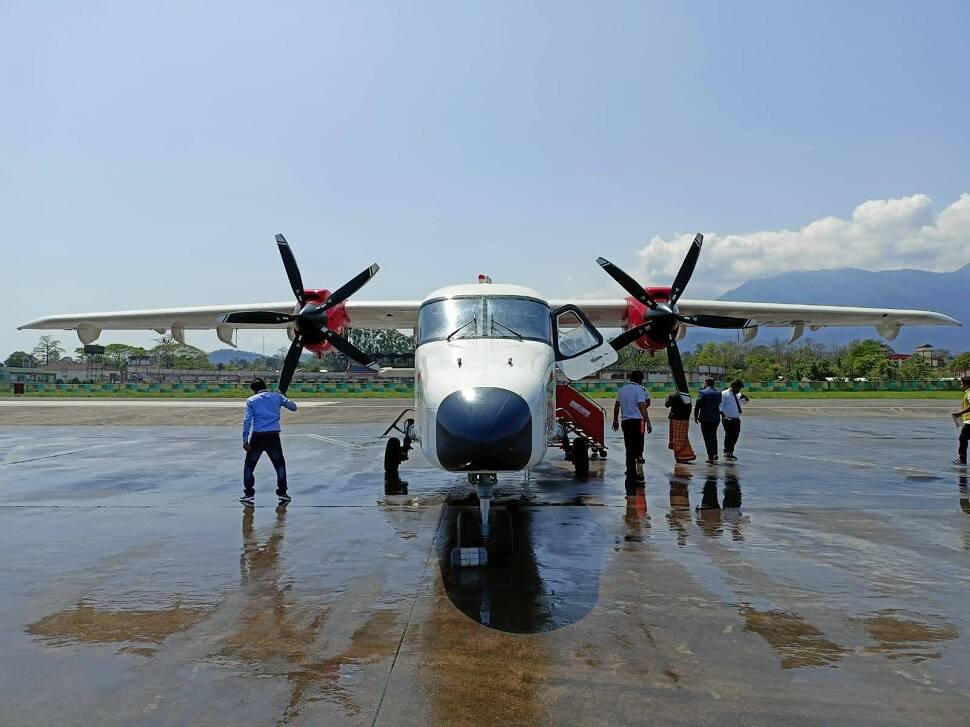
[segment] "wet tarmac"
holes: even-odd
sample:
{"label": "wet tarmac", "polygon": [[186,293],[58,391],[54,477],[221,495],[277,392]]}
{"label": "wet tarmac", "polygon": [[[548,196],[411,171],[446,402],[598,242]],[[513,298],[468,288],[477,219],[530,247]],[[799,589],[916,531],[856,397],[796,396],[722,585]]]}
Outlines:
{"label": "wet tarmac", "polygon": [[410,494],[384,496],[378,426],[360,423],[289,425],[284,437],[294,503],[277,509],[267,460],[257,467],[257,508],[247,511],[237,505],[242,452],[236,427],[0,426],[0,546],[4,554],[0,595],[0,694],[4,724],[554,724],[891,723],[966,724],[970,715],[970,490],[966,475],[951,467],[955,435],[950,421],[879,414],[856,417],[776,412],[746,420],[737,465],[674,467],[662,421],[648,440],[645,495],[628,501],[623,494],[620,441],[608,460],[592,462],[590,478],[577,482],[556,450],[526,483],[521,477],[500,478],[497,498],[514,523],[514,560],[509,566],[455,571],[447,564],[458,515],[472,501],[463,479],[431,469],[417,452],[403,468]]}

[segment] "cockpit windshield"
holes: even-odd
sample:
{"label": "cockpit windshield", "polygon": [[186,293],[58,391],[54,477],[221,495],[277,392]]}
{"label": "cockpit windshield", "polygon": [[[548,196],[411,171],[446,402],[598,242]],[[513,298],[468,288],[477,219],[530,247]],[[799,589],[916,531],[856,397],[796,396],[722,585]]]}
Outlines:
{"label": "cockpit windshield", "polygon": [[551,315],[547,304],[534,299],[508,296],[478,296],[453,298],[429,301],[422,306],[419,313],[418,330],[418,345],[433,341],[475,338],[507,338],[551,343]]}

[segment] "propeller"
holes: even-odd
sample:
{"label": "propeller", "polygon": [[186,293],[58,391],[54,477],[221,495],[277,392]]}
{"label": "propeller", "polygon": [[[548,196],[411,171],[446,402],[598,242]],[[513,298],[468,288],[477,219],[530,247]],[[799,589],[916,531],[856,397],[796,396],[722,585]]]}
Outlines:
{"label": "propeller", "polygon": [[293,324],[296,332],[282,366],[278,387],[280,392],[286,392],[306,345],[327,343],[354,361],[375,371],[379,368],[371,357],[362,351],[345,337],[328,328],[327,310],[343,302],[365,285],[379,271],[379,265],[373,264],[332,293],[323,304],[307,303],[301,274],[293,252],[282,234],[277,234],[275,238],[289,282],[300,309],[295,315],[269,311],[245,311],[226,314],[220,319],[224,323],[264,325]]}
{"label": "propeller", "polygon": [[681,355],[676,340],[677,327],[682,324],[721,329],[740,329],[749,327],[750,320],[732,317],[702,314],[692,315],[681,315],[676,307],[694,272],[702,247],[703,235],[697,233],[672,284],[668,301],[657,301],[638,284],[635,279],[611,262],[601,257],[596,262],[623,288],[636,300],[648,308],[644,322],[623,332],[610,341],[611,346],[618,351],[634,342],[649,332],[653,340],[665,343],[668,360],[678,391],[687,393],[689,389]]}

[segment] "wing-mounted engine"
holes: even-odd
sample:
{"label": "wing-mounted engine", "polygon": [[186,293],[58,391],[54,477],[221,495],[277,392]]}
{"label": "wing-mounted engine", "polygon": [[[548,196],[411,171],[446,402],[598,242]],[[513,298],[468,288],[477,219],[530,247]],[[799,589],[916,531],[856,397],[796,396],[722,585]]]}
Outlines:
{"label": "wing-mounted engine", "polygon": [[274,325],[287,324],[292,342],[282,366],[278,387],[281,392],[285,393],[304,351],[309,350],[319,355],[331,350],[337,350],[358,363],[376,371],[378,367],[370,357],[351,343],[344,335],[349,319],[345,306],[346,300],[370,280],[378,272],[378,264],[373,264],[332,293],[327,290],[306,290],[303,285],[301,274],[293,254],[283,235],[277,234],[276,241],[296,302],[293,315],[268,311],[246,311],[227,314],[221,318],[222,324],[265,324]]}
{"label": "wing-mounted engine", "polygon": [[[649,307],[635,298],[631,296],[626,298],[627,305],[626,318],[628,330],[639,327],[648,320]],[[634,347],[654,354],[658,351],[666,349],[668,341],[666,336],[659,340],[658,340],[650,329],[633,342]],[[670,298],[671,289],[667,287],[644,287],[645,293],[657,302],[667,303]]]}
{"label": "wing-mounted engine", "polygon": [[[350,318],[346,311],[346,300],[326,309],[325,327],[331,332],[345,338],[350,322]],[[331,292],[326,289],[313,289],[304,291],[305,300],[309,304],[320,306],[325,305],[331,296]],[[325,340],[318,342],[304,342],[304,348],[320,356],[335,350],[330,340]],[[293,314],[298,314],[300,310],[298,303]],[[296,331],[292,329],[292,335],[295,336]]]}
{"label": "wing-mounted engine", "polygon": [[[628,329],[609,342],[617,350],[634,343],[643,350],[658,350],[665,347],[672,374],[680,392],[687,392],[689,387],[677,342],[684,323],[696,326],[723,329],[742,329],[749,326],[748,320],[733,317],[710,315],[681,315],[676,305],[693,273],[702,248],[703,235],[697,234],[670,288],[645,288],[623,270],[604,258],[597,258],[598,265],[630,294],[627,314]],[[667,297],[655,296],[654,291],[658,291]]]}

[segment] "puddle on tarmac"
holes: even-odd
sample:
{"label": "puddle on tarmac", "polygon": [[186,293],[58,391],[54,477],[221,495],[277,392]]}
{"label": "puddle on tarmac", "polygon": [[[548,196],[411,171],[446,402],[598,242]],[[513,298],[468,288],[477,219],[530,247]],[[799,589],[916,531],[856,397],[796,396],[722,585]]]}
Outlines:
{"label": "puddle on tarmac", "polygon": [[758,634],[782,656],[782,669],[834,666],[848,650],[825,638],[821,631],[796,614],[782,610],[760,611],[748,606],[742,606],[739,611],[745,620],[745,630]]}
{"label": "puddle on tarmac", "polygon": [[75,607],[49,615],[26,627],[27,633],[42,639],[50,646],[63,646],[77,644],[103,645],[117,643],[126,645],[121,651],[148,656],[154,654],[160,644],[169,636],[188,629],[210,617],[216,609],[199,607],[184,607],[178,604],[171,608],[155,610],[127,610],[115,611],[99,609],[81,600]]}
{"label": "puddle on tarmac", "polygon": [[895,610],[884,610],[871,617],[852,620],[864,627],[872,639],[880,643],[865,648],[865,652],[881,654],[892,660],[904,659],[917,663],[942,657],[941,652],[930,646],[959,638],[959,631],[954,625],[941,621],[936,624],[921,623],[910,613],[901,618]]}

